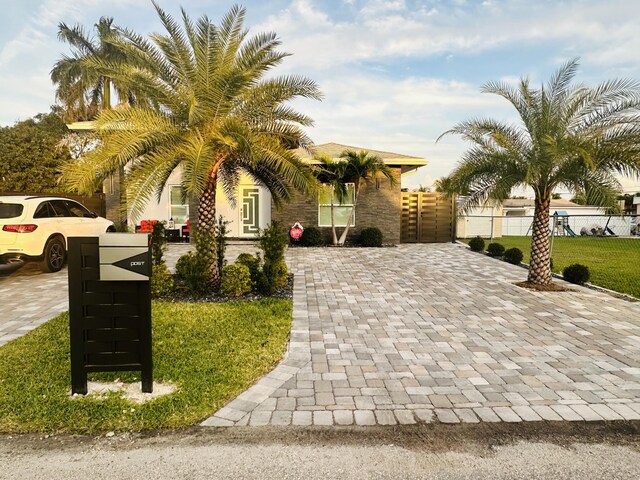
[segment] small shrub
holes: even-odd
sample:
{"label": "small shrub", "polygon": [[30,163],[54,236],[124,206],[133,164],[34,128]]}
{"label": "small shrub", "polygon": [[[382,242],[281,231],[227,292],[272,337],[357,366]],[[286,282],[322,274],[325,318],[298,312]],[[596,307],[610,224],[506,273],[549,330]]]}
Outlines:
{"label": "small shrub", "polygon": [[166,237],[166,222],[162,222],[158,221],[153,224],[153,229],[151,235],[151,247],[152,265],[159,265],[164,263],[163,257],[167,242]]}
{"label": "small shrub", "polygon": [[253,289],[256,289],[258,284],[258,276],[260,272],[260,260],[254,256],[248,253],[241,253],[237,258],[235,263],[238,264],[244,265],[248,268]]}
{"label": "small shrub", "polygon": [[248,267],[245,265],[236,263],[223,267],[222,272],[220,290],[221,294],[228,297],[238,297],[250,292],[252,288],[250,275]]}
{"label": "small shrub", "polygon": [[485,246],[485,241],[479,236],[478,236],[471,239],[468,244],[471,250],[475,252],[480,252],[484,250]]}
{"label": "small shrub", "polygon": [[590,277],[590,272],[588,267],[584,265],[578,264],[573,264],[563,269],[563,276],[565,280],[571,283],[582,285],[588,281]]}
{"label": "small shrub", "polygon": [[260,288],[261,293],[268,295],[272,295],[278,289],[278,278],[279,264],[284,261],[284,253],[288,243],[288,235],[278,222],[273,222],[263,231],[259,241],[260,248],[263,250],[264,263],[262,271],[266,277],[266,283],[262,282],[262,288]]}
{"label": "small shrub", "polygon": [[287,285],[288,281],[288,269],[285,261],[283,260],[277,264],[276,271],[276,285],[278,289],[283,287]]}
{"label": "small shrub", "polygon": [[524,257],[522,250],[518,248],[511,248],[504,251],[503,259],[507,262],[515,265],[519,265],[522,261]]}
{"label": "small shrub", "polygon": [[172,275],[164,263],[152,266],[152,273],[150,285],[151,294],[152,298],[160,298],[168,296],[172,293],[174,286],[174,280]]}
{"label": "small shrub", "polygon": [[502,244],[495,242],[494,243],[490,243],[487,247],[487,251],[490,256],[493,257],[502,257],[505,252],[505,248]]}
{"label": "small shrub", "polygon": [[183,280],[185,288],[191,293],[200,294],[208,290],[207,277],[207,263],[203,258],[192,252],[189,252],[179,258],[176,264],[176,274]]}
{"label": "small shrub", "polygon": [[307,247],[314,247],[321,246],[325,244],[324,238],[320,229],[316,227],[311,226],[304,229],[303,233],[300,239],[300,245]]}
{"label": "small shrub", "polygon": [[383,237],[382,233],[379,228],[374,227],[370,227],[362,230],[359,237],[359,244],[364,247],[382,247]]}
{"label": "small shrub", "polygon": [[228,225],[231,221],[226,221],[222,215],[220,215],[216,223],[215,227],[215,231],[214,238],[216,243],[217,261],[218,272],[221,277],[222,273],[222,270],[226,264],[225,255],[228,237],[226,236],[229,232]]}

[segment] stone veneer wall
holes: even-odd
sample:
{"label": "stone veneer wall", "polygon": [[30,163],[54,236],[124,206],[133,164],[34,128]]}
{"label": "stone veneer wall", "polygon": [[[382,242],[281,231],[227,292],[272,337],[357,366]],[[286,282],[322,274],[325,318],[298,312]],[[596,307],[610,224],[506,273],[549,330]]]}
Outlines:
{"label": "stone veneer wall", "polygon": [[[356,242],[362,229],[370,227],[377,227],[382,231],[384,244],[400,244],[401,206],[401,168],[391,168],[397,181],[396,186],[391,186],[389,180],[381,176],[375,180],[365,183],[361,190],[356,211],[355,227],[350,228],[347,241]],[[279,209],[272,207],[272,219],[279,222],[288,229],[298,220],[304,227],[313,226],[318,226],[318,209],[317,198],[308,198],[298,194]],[[331,227],[320,227],[327,242],[331,242]],[[337,233],[339,237],[344,227],[337,227]]]}

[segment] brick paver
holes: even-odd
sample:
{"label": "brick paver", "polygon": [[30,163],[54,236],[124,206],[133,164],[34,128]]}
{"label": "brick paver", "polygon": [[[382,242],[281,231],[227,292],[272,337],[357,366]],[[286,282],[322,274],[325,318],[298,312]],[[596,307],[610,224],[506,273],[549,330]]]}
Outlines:
{"label": "brick paver", "polygon": [[[477,254],[455,244],[430,244],[378,249],[291,248],[286,255],[291,271],[295,273],[293,324],[287,358],[274,370],[238,398],[207,421],[204,425],[243,424],[234,419],[235,411],[247,412],[249,426],[281,423],[325,425],[391,425],[429,422],[568,421],[637,419],[640,412],[640,306],[597,291],[572,286],[572,292],[552,293],[531,292],[513,284],[526,278],[526,270]],[[276,416],[277,412],[289,412],[285,417]]]}

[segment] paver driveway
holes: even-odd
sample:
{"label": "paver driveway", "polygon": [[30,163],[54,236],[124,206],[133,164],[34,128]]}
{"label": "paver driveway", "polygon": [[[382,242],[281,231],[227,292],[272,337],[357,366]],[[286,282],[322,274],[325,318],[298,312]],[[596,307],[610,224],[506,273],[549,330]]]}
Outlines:
{"label": "paver driveway", "polygon": [[576,286],[573,292],[541,293],[521,289],[512,283],[526,279],[526,270],[470,252],[464,247],[450,244],[406,245],[388,249],[290,249],[286,257],[296,277],[294,292],[294,318],[288,357],[272,372],[202,424],[215,426],[248,425],[337,425],[404,424],[433,421],[450,422],[564,420],[640,419],[640,305]]}

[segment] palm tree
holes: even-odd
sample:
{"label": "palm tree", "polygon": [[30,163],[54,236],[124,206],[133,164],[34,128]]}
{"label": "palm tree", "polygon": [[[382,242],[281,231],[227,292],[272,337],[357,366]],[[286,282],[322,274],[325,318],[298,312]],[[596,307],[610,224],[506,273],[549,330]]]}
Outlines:
{"label": "palm tree", "polygon": [[78,121],[94,119],[102,109],[111,109],[111,90],[112,84],[120,99],[132,100],[128,86],[128,80],[113,82],[111,78],[101,73],[89,60],[96,58],[106,62],[114,63],[126,61],[124,55],[111,40],[118,37],[120,31],[113,24],[113,18],[101,17],[95,28],[96,38],[89,37],[81,25],[71,27],[64,23],[59,23],[58,38],[73,47],[71,55],[63,55],[55,64],[50,73],[51,79],[56,86],[56,98],[63,104],[65,121]]}
{"label": "palm tree", "polygon": [[65,180],[81,191],[89,191],[95,181],[123,166],[128,165],[128,205],[134,218],[154,193],[158,199],[171,173],[179,167],[182,171],[181,187],[186,196],[199,199],[197,235],[208,240],[196,243],[197,251],[207,259],[210,285],[214,288],[218,281],[214,235],[216,220],[216,188],[220,182],[230,202],[234,202],[241,173],[245,173],[269,189],[277,207],[297,189],[307,193],[317,184],[310,169],[297,158],[291,147],[311,147],[311,141],[299,127],[312,125],[311,119],[290,107],[287,102],[298,97],[320,99],[319,89],[313,81],[299,76],[265,77],[266,73],[279,64],[288,55],[275,49],[281,44],[274,33],[262,33],[249,38],[243,27],[245,10],[234,5],[217,27],[205,15],[195,22],[182,10],[183,27],[153,2],[167,34],[153,33],[148,40],[128,30],[122,32],[123,39],[111,39],[127,57],[129,64],[113,64],[96,58],[92,63],[104,75],[115,80],[130,79],[135,95],[149,100],[149,105],[137,105],[101,112],[95,126],[102,140],[101,146],[64,171]]}
{"label": "palm tree", "polygon": [[346,172],[347,162],[343,161],[335,161],[332,157],[322,155],[315,157],[320,162],[320,166],[314,169],[314,174],[319,182],[324,185],[327,189],[321,193],[330,195],[330,213],[332,237],[332,246],[338,246],[338,239],[336,231],[334,209],[335,211],[335,201],[337,200],[339,204],[343,202],[347,195],[347,188],[344,179]]}
{"label": "palm tree", "polygon": [[391,185],[397,184],[397,180],[393,174],[393,172],[383,161],[380,157],[374,155],[370,155],[368,151],[362,151],[358,152],[351,150],[346,150],[341,153],[340,158],[346,162],[343,183],[353,183],[354,187],[354,194],[353,205],[345,227],[338,241],[338,245],[344,245],[351,225],[354,217],[359,195],[361,188],[365,183],[370,181],[380,174],[389,179]]}
{"label": "palm tree", "polygon": [[535,195],[535,205],[528,282],[535,285],[551,285],[549,238],[549,209],[552,192],[559,187],[575,192],[590,191],[592,201],[607,203],[610,191],[621,189],[616,175],[640,175],[640,83],[628,80],[614,80],[605,82],[594,88],[572,84],[579,63],[576,58],[562,65],[546,85],[533,89],[524,77],[516,88],[497,81],[483,85],[482,92],[501,95],[514,106],[520,117],[518,124],[509,124],[486,118],[474,119],[460,123],[444,134],[456,134],[473,143],[471,149],[466,152],[450,177],[455,190],[469,189],[469,194],[463,206],[463,210],[491,199],[501,201],[507,198],[514,187],[530,187]]}

